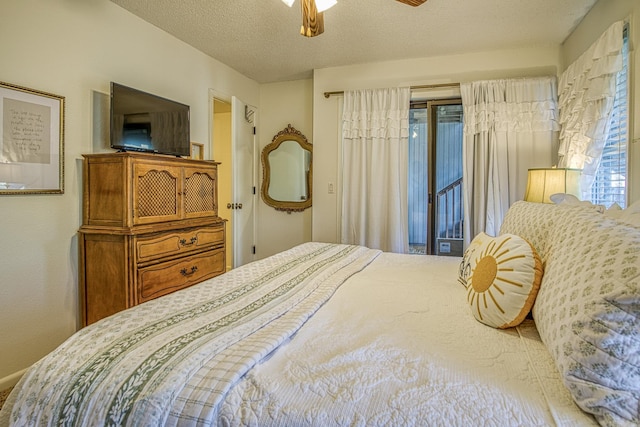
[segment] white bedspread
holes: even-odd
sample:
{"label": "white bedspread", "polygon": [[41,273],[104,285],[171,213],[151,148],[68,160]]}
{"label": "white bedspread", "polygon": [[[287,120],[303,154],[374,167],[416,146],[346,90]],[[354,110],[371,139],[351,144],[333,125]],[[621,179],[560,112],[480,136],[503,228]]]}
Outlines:
{"label": "white bedspread", "polygon": [[457,283],[458,258],[388,254],[359,247],[310,243],[230,272],[196,286],[128,310],[83,329],[26,373],[0,413],[0,426],[15,425],[154,425],[359,426],[466,426],[487,425],[502,426],[593,425],[593,419],[574,405],[531,321],[513,330],[495,330],[475,321],[466,305],[464,288]]}
{"label": "white bedspread", "polygon": [[529,320],[514,330],[496,330],[477,322],[467,306],[464,289],[456,280],[460,258],[401,255],[384,253],[363,271],[349,279],[326,305],[284,346],[267,361],[255,367],[228,395],[222,405],[220,425],[289,426],[568,426],[595,425],[593,418],[579,409],[564,386],[546,349],[540,340],[533,322]]}

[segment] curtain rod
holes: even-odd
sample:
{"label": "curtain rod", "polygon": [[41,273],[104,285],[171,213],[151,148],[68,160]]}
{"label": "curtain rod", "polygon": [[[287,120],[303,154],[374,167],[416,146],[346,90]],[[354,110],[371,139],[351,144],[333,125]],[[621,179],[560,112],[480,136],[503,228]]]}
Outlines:
{"label": "curtain rod", "polygon": [[[443,84],[420,85],[414,86],[410,86],[410,90],[427,89],[451,88],[460,87],[460,83],[441,83]],[[331,92],[324,92],[324,98],[328,98],[333,95],[343,95],[345,91],[333,91]]]}

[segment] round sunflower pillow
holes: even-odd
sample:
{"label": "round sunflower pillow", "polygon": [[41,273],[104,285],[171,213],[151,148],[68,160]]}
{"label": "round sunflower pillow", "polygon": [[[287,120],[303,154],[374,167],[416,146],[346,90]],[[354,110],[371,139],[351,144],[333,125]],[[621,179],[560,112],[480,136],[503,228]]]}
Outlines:
{"label": "round sunflower pillow", "polygon": [[506,234],[483,240],[481,245],[476,249],[470,262],[471,273],[467,280],[467,298],[473,314],[478,321],[490,326],[502,329],[516,326],[523,321],[533,305],[540,286],[543,272],[541,260],[534,248],[527,241],[516,235],[510,234]]}

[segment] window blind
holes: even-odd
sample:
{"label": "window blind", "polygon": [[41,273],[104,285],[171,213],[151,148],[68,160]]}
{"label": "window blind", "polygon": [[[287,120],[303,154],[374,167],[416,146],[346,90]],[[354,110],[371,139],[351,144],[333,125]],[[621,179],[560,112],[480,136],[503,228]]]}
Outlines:
{"label": "window blind", "polygon": [[628,140],[628,60],[629,55],[628,24],[623,30],[623,48],[622,52],[623,66],[616,78],[616,90],[613,109],[609,125],[609,134],[603,150],[601,161],[591,190],[591,202],[604,205],[608,207],[615,203],[624,208],[626,204],[627,152]]}

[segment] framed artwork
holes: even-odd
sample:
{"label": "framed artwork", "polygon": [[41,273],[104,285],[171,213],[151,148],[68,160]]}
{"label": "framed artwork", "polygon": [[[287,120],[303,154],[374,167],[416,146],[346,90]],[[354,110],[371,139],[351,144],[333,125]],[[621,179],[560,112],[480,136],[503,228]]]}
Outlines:
{"label": "framed artwork", "polygon": [[199,143],[191,142],[191,156],[189,156],[193,159],[203,160],[204,158],[204,144]]}
{"label": "framed artwork", "polygon": [[6,83],[0,82],[0,195],[15,194],[62,194],[64,190],[64,97]]}

